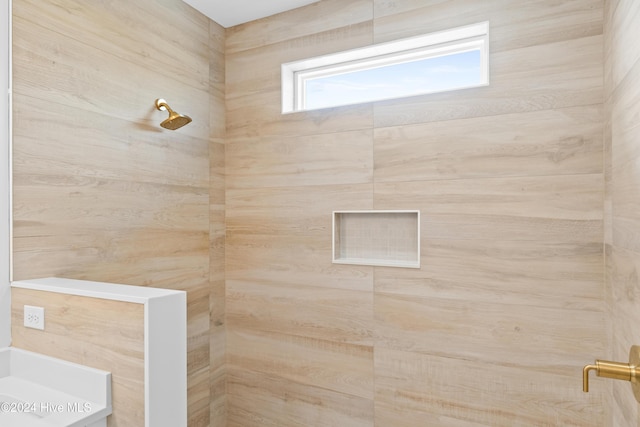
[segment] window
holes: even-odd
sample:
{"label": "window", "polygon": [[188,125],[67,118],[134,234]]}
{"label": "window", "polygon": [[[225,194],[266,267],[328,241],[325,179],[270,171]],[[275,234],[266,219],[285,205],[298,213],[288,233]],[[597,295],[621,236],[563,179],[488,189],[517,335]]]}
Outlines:
{"label": "window", "polygon": [[329,55],[282,64],[282,81],[283,113],[310,110],[424,94],[487,85],[488,81],[488,22],[472,25]]}

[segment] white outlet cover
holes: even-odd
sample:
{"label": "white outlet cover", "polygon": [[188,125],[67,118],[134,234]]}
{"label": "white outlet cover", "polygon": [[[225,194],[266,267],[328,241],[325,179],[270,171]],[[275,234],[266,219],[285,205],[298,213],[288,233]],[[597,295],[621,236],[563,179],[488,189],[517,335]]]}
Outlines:
{"label": "white outlet cover", "polygon": [[44,330],[44,308],[35,306],[24,305],[24,326],[30,328]]}

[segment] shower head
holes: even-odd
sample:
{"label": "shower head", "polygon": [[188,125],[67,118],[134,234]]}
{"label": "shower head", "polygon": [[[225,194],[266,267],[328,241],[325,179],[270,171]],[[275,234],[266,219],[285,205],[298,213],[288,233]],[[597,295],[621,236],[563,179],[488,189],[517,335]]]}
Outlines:
{"label": "shower head", "polygon": [[160,125],[166,129],[175,130],[191,122],[193,120],[188,116],[179,114],[171,109],[164,99],[156,99],[155,104],[158,110],[164,111],[165,110],[169,112],[169,117],[163,121]]}

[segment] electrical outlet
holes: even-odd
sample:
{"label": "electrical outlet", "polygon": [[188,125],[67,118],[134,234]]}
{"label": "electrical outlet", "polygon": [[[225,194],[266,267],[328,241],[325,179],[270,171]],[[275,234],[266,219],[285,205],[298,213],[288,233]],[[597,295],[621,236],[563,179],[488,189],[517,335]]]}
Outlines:
{"label": "electrical outlet", "polygon": [[35,306],[24,305],[24,326],[30,328],[44,330],[44,308]]}

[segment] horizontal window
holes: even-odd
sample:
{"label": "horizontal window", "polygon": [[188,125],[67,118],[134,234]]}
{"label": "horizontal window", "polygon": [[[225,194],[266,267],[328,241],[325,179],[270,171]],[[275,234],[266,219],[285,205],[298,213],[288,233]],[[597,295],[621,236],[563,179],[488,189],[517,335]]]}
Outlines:
{"label": "horizontal window", "polygon": [[488,22],[440,32],[294,62],[282,65],[282,79],[283,113],[333,107],[487,85],[488,81]]}

